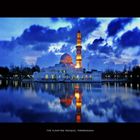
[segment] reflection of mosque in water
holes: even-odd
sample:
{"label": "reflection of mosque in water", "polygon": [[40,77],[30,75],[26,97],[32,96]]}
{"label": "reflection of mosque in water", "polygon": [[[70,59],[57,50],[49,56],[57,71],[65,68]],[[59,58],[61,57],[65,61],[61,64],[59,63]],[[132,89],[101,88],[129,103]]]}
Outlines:
{"label": "reflection of mosque in water", "polygon": [[78,84],[77,83],[74,87],[74,91],[72,95],[65,94],[67,95],[62,97],[61,96],[60,101],[61,105],[65,107],[69,107],[71,104],[73,99],[75,98],[76,100],[76,104],[75,102],[76,106],[76,118],[75,119],[77,123],[80,123],[81,121],[81,114],[82,100],[82,94],[80,90],[80,88]]}
{"label": "reflection of mosque in water", "polygon": [[[139,92],[140,88],[139,83],[133,84],[135,83],[126,83],[122,82],[114,83],[109,82],[103,83],[102,87],[100,87],[102,85],[96,85],[89,83],[49,83],[23,82],[16,81],[0,80],[0,89],[10,89],[10,91],[15,90],[20,90],[20,92],[23,91],[22,93],[26,93],[26,91],[37,94],[41,92],[42,93],[47,94],[45,93],[50,94],[60,99],[60,103],[63,108],[68,108],[73,105],[73,103],[75,104],[76,108],[76,112],[75,116],[76,122],[81,122],[81,117],[82,99],[82,92],[87,93],[102,93],[101,89],[107,90],[107,91],[111,88],[115,89],[111,91],[116,92],[117,92],[119,88],[120,87],[124,87],[124,92],[127,93],[128,93],[129,88],[134,89],[132,88],[137,89],[137,92],[133,92],[133,94],[135,94],[138,96],[140,96]],[[84,102],[86,97],[87,96],[84,96]],[[100,88],[95,88],[99,86]]]}
{"label": "reflection of mosque in water", "polygon": [[[65,84],[59,83],[56,84],[52,83],[48,83],[44,84],[40,84],[40,88],[37,90],[41,89],[43,93],[44,92],[48,92],[49,94],[53,94],[54,96],[59,97],[61,106],[65,108],[67,108],[71,106],[73,100],[74,102],[75,100],[76,112],[75,119],[77,123],[81,122],[81,115],[82,99],[82,90],[79,85],[80,84],[76,84],[66,83]],[[36,88],[39,86],[35,86]]]}
{"label": "reflection of mosque in water", "polygon": [[79,85],[80,84],[68,83],[64,83],[66,84],[60,83],[48,83],[44,84],[40,83],[24,83],[16,81],[10,81],[12,82],[5,81],[1,81],[0,86],[2,88],[10,88],[12,90],[18,90],[19,88],[25,90],[30,90],[31,92],[35,91],[35,93],[38,93],[40,90],[42,93],[46,93],[51,94],[60,99],[60,103],[62,107],[67,108],[71,106],[73,101],[75,101],[76,110],[75,119],[77,123],[81,122],[81,116],[82,98],[82,90]]}
{"label": "reflection of mosque in water", "polygon": [[79,85],[75,85],[74,93],[76,100],[76,121],[77,123],[81,122],[81,114],[82,100],[82,94],[79,89]]}

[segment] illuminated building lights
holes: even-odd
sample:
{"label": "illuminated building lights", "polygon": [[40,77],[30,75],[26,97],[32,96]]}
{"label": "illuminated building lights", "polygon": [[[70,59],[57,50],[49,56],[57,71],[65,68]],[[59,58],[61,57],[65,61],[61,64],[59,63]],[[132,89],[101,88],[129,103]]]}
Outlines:
{"label": "illuminated building lights", "polygon": [[81,34],[79,30],[77,33],[77,40],[76,53],[76,64],[75,68],[82,68],[82,62],[81,49],[82,49],[81,42]]}
{"label": "illuminated building lights", "polygon": [[80,98],[80,94],[77,92],[75,92],[75,98],[78,99]]}
{"label": "illuminated building lights", "polygon": [[76,117],[76,122],[79,123],[81,122],[81,114],[77,114]]}
{"label": "illuminated building lights", "polygon": [[82,104],[81,102],[76,102],[76,106],[77,108],[81,108]]}

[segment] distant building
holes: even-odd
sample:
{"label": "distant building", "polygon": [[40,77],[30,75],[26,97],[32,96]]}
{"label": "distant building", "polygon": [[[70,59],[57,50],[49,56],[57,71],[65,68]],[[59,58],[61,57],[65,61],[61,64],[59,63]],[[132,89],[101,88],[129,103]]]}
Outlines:
{"label": "distant building", "polygon": [[33,76],[36,81],[42,81],[40,80],[47,81],[81,81],[95,81],[100,82],[101,80],[101,72],[96,70],[86,71],[82,66],[82,52],[81,39],[81,35],[80,31],[78,31],[77,36],[76,57],[76,64],[73,64],[72,57],[67,53],[63,54],[60,59],[60,63],[59,64],[55,64],[55,66],[51,66],[42,70],[39,72],[35,72]]}

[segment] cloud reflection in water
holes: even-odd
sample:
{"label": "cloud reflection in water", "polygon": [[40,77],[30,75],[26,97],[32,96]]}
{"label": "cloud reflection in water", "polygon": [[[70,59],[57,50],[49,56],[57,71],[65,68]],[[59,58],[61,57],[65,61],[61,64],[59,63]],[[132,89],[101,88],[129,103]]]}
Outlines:
{"label": "cloud reflection in water", "polygon": [[76,109],[76,103],[77,101],[74,94],[74,88],[75,84],[62,84],[64,83],[52,84],[54,85],[48,83],[46,88],[46,84],[31,84],[29,87],[31,88],[20,87],[18,89],[10,85],[9,84],[7,88],[1,87],[0,92],[0,122],[76,122],[76,117],[76,115],[81,115],[77,117],[82,122],[140,122],[140,97],[135,95],[136,92],[140,92],[127,87],[127,93],[124,87],[116,87],[112,86],[106,87],[103,85],[99,87],[92,84],[79,84],[79,90],[82,95],[82,100],[81,109],[79,110]]}

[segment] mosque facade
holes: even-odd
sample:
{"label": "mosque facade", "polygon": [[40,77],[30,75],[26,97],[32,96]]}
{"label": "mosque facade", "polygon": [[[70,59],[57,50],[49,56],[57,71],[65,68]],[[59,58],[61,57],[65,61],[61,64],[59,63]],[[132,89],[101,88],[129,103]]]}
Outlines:
{"label": "mosque facade", "polygon": [[81,38],[81,34],[79,30],[77,33],[77,37],[76,54],[76,64],[73,63],[72,58],[68,53],[66,53],[61,56],[59,64],[55,64],[54,66],[51,66],[47,68],[43,69],[39,72],[35,72],[33,76],[35,81],[52,82],[52,81],[57,82],[72,82],[77,81],[82,82],[86,81],[87,82],[100,82],[101,80],[101,72],[96,70],[86,71],[82,66],[82,51]]}

